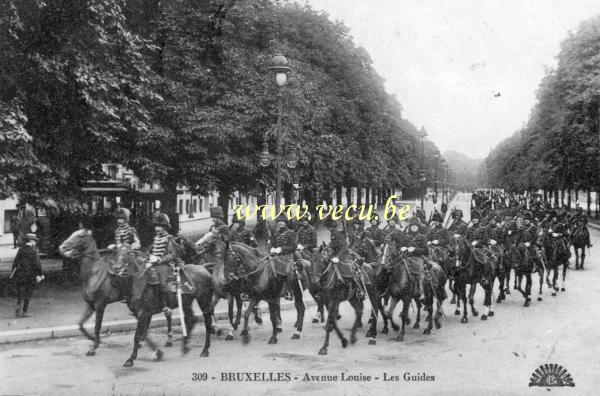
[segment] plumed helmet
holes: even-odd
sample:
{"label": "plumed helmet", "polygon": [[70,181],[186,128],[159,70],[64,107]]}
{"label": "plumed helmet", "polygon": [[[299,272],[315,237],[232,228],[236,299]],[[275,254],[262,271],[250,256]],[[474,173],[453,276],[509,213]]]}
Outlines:
{"label": "plumed helmet", "polygon": [[115,216],[117,220],[118,219],[122,219],[128,222],[130,217],[130,213],[129,209],[123,208],[119,208],[116,212]]}
{"label": "plumed helmet", "polygon": [[438,212],[434,212],[432,215],[432,216],[430,221],[441,222],[439,223],[443,222],[443,220],[441,214]]}
{"label": "plumed helmet", "polygon": [[458,209],[455,209],[452,213],[452,218],[462,218],[463,216],[462,210]]}
{"label": "plumed helmet", "polygon": [[525,212],[523,216],[523,219],[526,220],[532,220],[533,217],[531,212]]}
{"label": "plumed helmet", "polygon": [[477,219],[481,220],[482,215],[481,214],[479,210],[475,209],[471,212],[471,219]]}
{"label": "plumed helmet", "polygon": [[222,220],[224,220],[224,216],[222,207],[220,206],[213,206],[215,207],[210,207],[210,217],[213,218],[219,218]]}
{"label": "plumed helmet", "polygon": [[169,217],[166,214],[162,213],[156,213],[153,217],[153,225],[158,226],[162,226],[168,229],[171,226]]}
{"label": "plumed helmet", "polygon": [[411,219],[410,217],[408,224],[411,225],[417,225],[421,226],[421,222],[419,218],[417,217],[412,217]]}

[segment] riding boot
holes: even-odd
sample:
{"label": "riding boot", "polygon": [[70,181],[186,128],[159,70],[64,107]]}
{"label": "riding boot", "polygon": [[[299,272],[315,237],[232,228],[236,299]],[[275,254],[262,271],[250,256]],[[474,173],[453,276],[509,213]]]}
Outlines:
{"label": "riding boot", "polygon": [[366,292],[360,284],[358,280],[354,279],[353,280],[354,284],[356,288],[356,294],[359,299],[363,299],[366,293]]}
{"label": "riding boot", "polygon": [[162,289],[162,284],[157,284],[159,285],[153,285],[154,291],[159,300],[162,307],[162,310],[164,314],[168,316],[172,314],[171,310],[168,306],[168,302],[164,292]]}

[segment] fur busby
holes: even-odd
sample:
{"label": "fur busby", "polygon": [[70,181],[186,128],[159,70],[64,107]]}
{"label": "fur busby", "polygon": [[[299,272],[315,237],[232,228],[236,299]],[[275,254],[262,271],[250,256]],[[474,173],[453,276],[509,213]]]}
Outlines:
{"label": "fur busby", "polygon": [[158,226],[162,226],[168,229],[171,227],[169,218],[166,214],[162,213],[158,213],[153,216],[153,225]]}
{"label": "fur busby", "polygon": [[452,217],[453,219],[462,218],[463,216],[462,210],[458,209],[455,209],[452,213]]}
{"label": "fur busby", "polygon": [[130,217],[130,212],[128,209],[124,208],[119,208],[116,212],[115,216],[117,220],[118,219],[122,219],[128,222]]}
{"label": "fur busby", "polygon": [[224,216],[222,207],[220,206],[216,206],[214,207],[210,207],[210,217],[213,218],[219,218],[222,220],[224,220]]}

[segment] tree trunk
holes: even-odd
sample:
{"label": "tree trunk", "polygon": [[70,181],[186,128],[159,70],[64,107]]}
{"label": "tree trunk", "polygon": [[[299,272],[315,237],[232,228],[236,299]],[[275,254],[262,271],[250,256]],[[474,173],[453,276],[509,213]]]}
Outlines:
{"label": "tree trunk", "polygon": [[560,206],[559,191],[557,188],[555,191],[554,189],[554,196],[555,200],[554,201],[554,205],[555,207],[559,207]]}
{"label": "tree trunk", "polygon": [[371,190],[370,188],[366,188],[365,195],[365,206],[368,206],[370,204],[371,196]]}
{"label": "tree trunk", "polygon": [[293,198],[292,200],[293,194],[293,185],[290,183],[284,183],[282,188],[283,192],[284,204],[287,205],[292,204]]}
{"label": "tree trunk", "polygon": [[544,203],[547,203],[548,199],[548,192],[545,188],[543,191],[543,197]]}
{"label": "tree trunk", "polygon": [[588,187],[587,192],[587,215],[590,216],[591,216],[591,191]]}
{"label": "tree trunk", "polygon": [[575,201],[576,205],[578,204],[579,200],[579,189],[575,189]]}
{"label": "tree trunk", "polygon": [[572,197],[571,193],[571,189],[569,187],[568,192],[567,201],[568,209],[571,210]]}
{"label": "tree trunk", "polygon": [[[163,199],[159,200],[161,201],[161,212],[166,214],[169,218],[171,226],[170,233],[176,236],[179,232],[179,214],[177,208],[177,182],[168,182],[166,181],[162,183],[164,191]],[[169,178],[170,180],[174,180],[174,178]]]}
{"label": "tree trunk", "polygon": [[342,192],[343,187],[341,184],[337,186],[336,187],[336,200],[337,205],[342,205],[343,203],[343,190]]}
{"label": "tree trunk", "polygon": [[352,204],[352,187],[348,186],[346,186],[346,205],[348,205],[348,206]]}
{"label": "tree trunk", "polygon": [[362,202],[362,188],[361,186],[357,186],[356,203],[357,206],[360,206]]}
{"label": "tree trunk", "polygon": [[223,219],[226,224],[228,224],[229,214],[229,204],[230,194],[231,192],[227,189],[219,188],[218,193],[219,191],[219,196],[217,200],[217,204],[222,207],[223,211],[224,219]]}

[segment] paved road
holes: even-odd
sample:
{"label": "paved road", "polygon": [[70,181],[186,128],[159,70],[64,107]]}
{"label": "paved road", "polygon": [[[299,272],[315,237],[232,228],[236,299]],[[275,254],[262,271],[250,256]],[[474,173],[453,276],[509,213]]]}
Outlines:
{"label": "paved road", "polygon": [[[134,367],[128,369],[120,367],[129,354],[132,341],[131,333],[107,336],[95,357],[84,357],[89,342],[78,338],[0,346],[0,367],[3,377],[0,381],[0,394],[125,394],[129,395],[152,394],[217,394],[233,395],[256,394],[297,394],[306,392],[325,395],[378,393],[417,394],[505,395],[548,394],[546,389],[527,386],[532,372],[543,363],[558,363],[566,368],[575,381],[575,388],[552,388],[552,394],[593,395],[600,387],[600,347],[598,343],[600,316],[594,304],[600,297],[600,273],[597,269],[600,255],[600,232],[592,230],[593,244],[586,270],[569,272],[566,292],[552,298],[546,290],[543,302],[533,301],[530,307],[524,308],[520,297],[513,293],[495,309],[497,315],[486,322],[469,316],[470,322],[463,325],[447,303],[444,307],[447,315],[440,330],[434,330],[431,335],[423,335],[421,329],[408,329],[404,342],[395,342],[395,334],[379,335],[377,345],[369,346],[362,329],[357,343],[344,349],[334,334],[327,357],[317,355],[325,334],[320,325],[307,323],[302,340],[291,340],[294,311],[284,312],[284,330],[277,345],[267,345],[270,326],[252,327],[252,344],[242,347],[238,337],[233,341],[214,339],[209,358],[199,358],[205,331],[195,330],[192,352],[183,357],[177,348],[165,349],[164,362],[153,362],[148,348],[144,346]],[[290,381],[269,381],[251,382],[223,381],[222,376],[237,372],[282,373],[290,376]],[[342,311],[341,325],[347,335],[353,315],[346,303]],[[339,381],[341,374],[371,376],[371,381]],[[314,382],[303,380],[307,376],[337,376],[337,381]],[[167,339],[164,333],[153,330],[154,338],[161,343]],[[456,206],[468,208],[468,198],[461,196]],[[206,373],[207,381],[194,381],[194,373]],[[483,297],[479,293],[475,299],[480,306]],[[387,378],[397,376],[397,381],[383,381]],[[430,381],[412,381],[412,376]]]}

